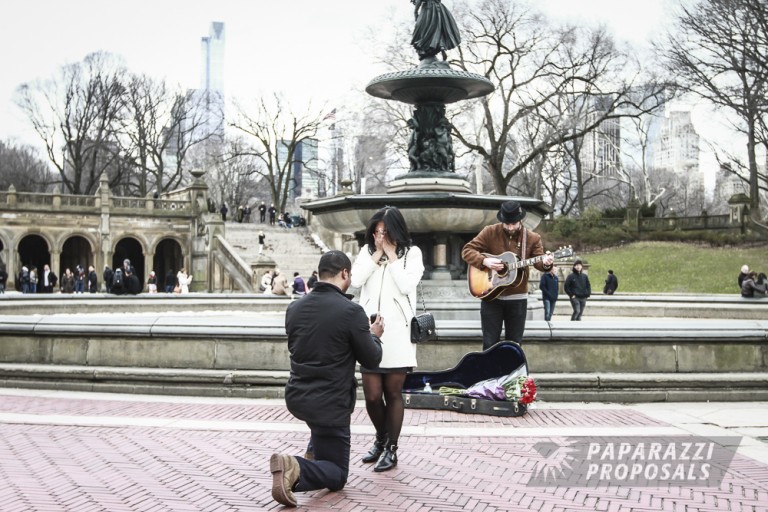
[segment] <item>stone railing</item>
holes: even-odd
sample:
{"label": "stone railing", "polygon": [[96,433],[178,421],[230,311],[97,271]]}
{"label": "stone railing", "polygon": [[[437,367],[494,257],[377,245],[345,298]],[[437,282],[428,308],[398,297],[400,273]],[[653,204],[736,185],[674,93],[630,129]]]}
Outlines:
{"label": "stone railing", "polygon": [[214,255],[226,269],[231,279],[235,281],[243,292],[249,292],[258,291],[258,286],[255,281],[251,267],[238,255],[235,250],[226,240],[223,236],[217,234],[213,238],[213,247]]}

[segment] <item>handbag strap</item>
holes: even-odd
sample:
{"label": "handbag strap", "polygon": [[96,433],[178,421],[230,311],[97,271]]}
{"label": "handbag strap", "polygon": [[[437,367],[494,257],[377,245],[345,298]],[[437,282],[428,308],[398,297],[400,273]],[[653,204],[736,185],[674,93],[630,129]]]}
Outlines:
{"label": "handbag strap", "polygon": [[[423,294],[422,283],[421,278],[418,283],[418,294],[421,298],[423,310],[423,312],[427,312],[424,296]],[[415,317],[417,315],[416,310],[412,307],[414,306],[410,303],[410,299],[408,295],[405,296],[409,304],[409,306],[412,310]],[[404,257],[404,266],[407,265],[407,256],[409,251],[407,251]]]}

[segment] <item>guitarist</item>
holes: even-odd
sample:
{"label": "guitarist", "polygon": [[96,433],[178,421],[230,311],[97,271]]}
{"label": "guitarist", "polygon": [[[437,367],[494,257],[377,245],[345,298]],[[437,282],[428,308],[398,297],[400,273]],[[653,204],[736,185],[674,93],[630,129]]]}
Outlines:
{"label": "guitarist", "polygon": [[[539,271],[546,272],[552,268],[554,257],[550,254],[545,254],[540,235],[525,228],[521,223],[527,214],[518,201],[512,200],[503,202],[497,216],[499,223],[487,226],[472,240],[465,245],[462,251],[462,259],[471,265],[481,270],[491,269],[502,272],[504,266],[501,260],[487,255],[496,255],[511,251],[521,260],[544,255],[541,261],[533,264]],[[527,316],[528,269],[524,268],[519,270],[519,278],[505,288],[496,299],[481,302],[481,323],[483,334],[483,351],[500,341],[502,323],[505,327],[505,339],[521,343]]]}

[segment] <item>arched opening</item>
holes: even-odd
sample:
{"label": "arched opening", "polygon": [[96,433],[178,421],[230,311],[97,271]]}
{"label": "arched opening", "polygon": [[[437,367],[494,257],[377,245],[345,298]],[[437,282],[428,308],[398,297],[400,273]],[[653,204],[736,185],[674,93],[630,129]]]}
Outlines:
{"label": "arched opening", "polygon": [[154,270],[158,278],[158,290],[163,290],[166,276],[169,272],[175,276],[178,271],[184,264],[183,255],[181,247],[177,241],[173,239],[163,239],[157,246],[154,257],[153,266],[152,270]]}
{"label": "arched opening", "polygon": [[68,267],[74,275],[77,266],[81,265],[87,274],[88,267],[94,264],[94,259],[91,245],[87,239],[81,236],[76,235],[67,239],[63,245],[59,261],[60,271],[63,275]]}
{"label": "arched opening", "polygon": [[140,283],[145,283],[147,273],[145,270],[145,264],[143,250],[140,242],[133,238],[128,237],[120,240],[116,245],[112,261],[112,268],[115,269],[123,266],[124,259],[129,259],[135,270]]}
{"label": "arched opening", "polygon": [[[21,284],[18,277],[24,265],[30,270],[34,268],[36,273],[39,277],[45,264],[50,264],[50,254],[48,244],[44,238],[38,235],[26,235],[20,242],[18,248],[19,257],[18,268],[12,270],[17,291],[21,291]],[[11,269],[6,269],[7,273],[11,274]]]}

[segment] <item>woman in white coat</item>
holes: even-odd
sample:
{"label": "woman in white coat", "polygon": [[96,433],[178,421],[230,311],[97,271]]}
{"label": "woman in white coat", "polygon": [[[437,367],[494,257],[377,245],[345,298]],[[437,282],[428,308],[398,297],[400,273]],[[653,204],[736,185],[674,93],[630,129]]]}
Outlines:
{"label": "woman in white coat", "polygon": [[361,460],[366,463],[377,462],[373,470],[379,472],[389,470],[397,464],[397,446],[404,415],[402,390],[407,372],[417,366],[416,347],[410,340],[410,323],[416,311],[417,288],[424,271],[421,250],[412,244],[406,223],[398,208],[386,207],[377,212],[370,220],[365,235],[365,243],[352,267],[352,286],[360,288],[360,304],[370,316],[376,314],[381,315],[385,324],[384,333],[381,337],[383,354],[379,368],[361,368],[367,412],[376,430],[376,439],[370,451]]}
{"label": "woman in white coat", "polygon": [[180,293],[184,294],[189,293],[189,285],[192,281],[192,276],[187,274],[185,268],[182,268],[177,274],[177,279],[180,289]]}

